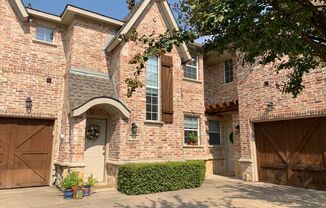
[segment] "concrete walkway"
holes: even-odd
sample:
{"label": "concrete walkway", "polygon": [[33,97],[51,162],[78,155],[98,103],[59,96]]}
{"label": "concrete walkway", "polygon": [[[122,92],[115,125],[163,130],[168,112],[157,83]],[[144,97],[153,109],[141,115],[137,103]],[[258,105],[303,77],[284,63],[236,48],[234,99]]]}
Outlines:
{"label": "concrete walkway", "polygon": [[213,176],[208,178],[202,187],[196,189],[137,196],[126,196],[114,190],[102,190],[98,191],[91,196],[80,200],[64,200],[61,193],[55,189],[50,187],[3,190],[0,191],[0,208],[54,208],[89,208],[120,207],[124,208],[133,207],[139,208],[144,207],[153,208],[158,207],[166,208],[183,207],[187,208],[226,207],[255,207],[259,208],[266,207],[326,207],[326,192],[313,190],[303,189],[259,183],[248,183],[240,180],[217,176]]}

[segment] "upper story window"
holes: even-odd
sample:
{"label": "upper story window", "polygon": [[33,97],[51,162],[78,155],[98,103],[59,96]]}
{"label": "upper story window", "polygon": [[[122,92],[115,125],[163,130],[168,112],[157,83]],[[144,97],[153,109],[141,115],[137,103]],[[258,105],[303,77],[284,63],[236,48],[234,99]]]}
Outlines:
{"label": "upper story window", "polygon": [[200,143],[199,140],[199,117],[189,116],[184,116],[184,144],[193,144],[197,145]]}
{"label": "upper story window", "polygon": [[154,121],[158,121],[159,119],[159,107],[160,109],[159,102],[159,63],[158,65],[159,58],[157,57],[152,57],[147,61],[146,72],[146,120]]}
{"label": "upper story window", "polygon": [[219,121],[215,121],[209,120],[209,145],[219,145],[221,144],[220,137],[220,125]]}
{"label": "upper story window", "polygon": [[42,26],[37,26],[36,33],[36,39],[42,41],[46,42],[53,43],[54,39],[54,29]]}
{"label": "upper story window", "polygon": [[225,83],[229,83],[233,82],[233,67],[232,60],[228,60],[224,62],[224,77],[225,79],[224,78]]}
{"label": "upper story window", "polygon": [[195,57],[192,57],[191,61],[187,62],[184,68],[184,77],[190,79],[198,80],[198,56],[193,56]]}

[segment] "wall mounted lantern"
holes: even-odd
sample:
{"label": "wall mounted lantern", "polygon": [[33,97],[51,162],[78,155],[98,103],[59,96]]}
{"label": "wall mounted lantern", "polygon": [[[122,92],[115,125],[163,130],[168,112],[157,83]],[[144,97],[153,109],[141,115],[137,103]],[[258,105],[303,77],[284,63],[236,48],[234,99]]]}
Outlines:
{"label": "wall mounted lantern", "polygon": [[269,102],[267,105],[267,109],[268,111],[272,111],[273,110],[273,106],[274,106],[273,102]]}
{"label": "wall mounted lantern", "polygon": [[27,110],[27,111],[31,111],[33,104],[32,105],[32,100],[29,96],[25,101],[25,106]]}
{"label": "wall mounted lantern", "polygon": [[134,138],[138,137],[137,136],[138,126],[134,123],[132,123],[131,128],[131,134],[132,132],[131,136]]}

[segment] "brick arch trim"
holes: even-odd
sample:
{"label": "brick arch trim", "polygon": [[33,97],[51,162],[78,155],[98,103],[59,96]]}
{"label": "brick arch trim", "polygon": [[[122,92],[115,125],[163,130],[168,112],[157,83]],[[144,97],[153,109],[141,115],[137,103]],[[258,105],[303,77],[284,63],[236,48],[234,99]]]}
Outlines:
{"label": "brick arch trim", "polygon": [[130,118],[131,112],[126,106],[125,104],[118,100],[110,97],[95,97],[97,98],[93,98],[87,101],[78,107],[73,109],[72,112],[72,117],[79,116],[84,113],[92,107],[97,106],[103,106],[108,112],[109,113],[114,113],[121,112],[124,117],[129,118]]}

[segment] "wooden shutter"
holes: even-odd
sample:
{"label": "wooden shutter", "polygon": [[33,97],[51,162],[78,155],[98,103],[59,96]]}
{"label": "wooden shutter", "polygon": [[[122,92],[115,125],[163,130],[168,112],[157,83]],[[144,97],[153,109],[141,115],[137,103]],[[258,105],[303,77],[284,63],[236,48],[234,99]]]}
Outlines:
{"label": "wooden shutter", "polygon": [[173,68],[172,57],[170,56],[163,55],[161,58],[161,89],[162,117],[162,121],[166,123],[173,123],[173,112],[174,114],[173,107]]}

